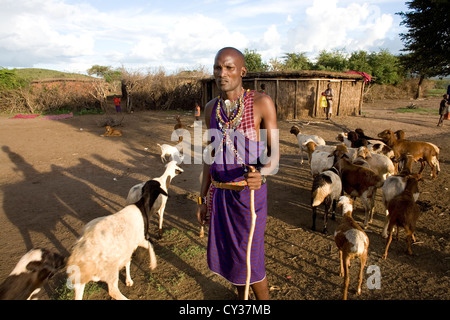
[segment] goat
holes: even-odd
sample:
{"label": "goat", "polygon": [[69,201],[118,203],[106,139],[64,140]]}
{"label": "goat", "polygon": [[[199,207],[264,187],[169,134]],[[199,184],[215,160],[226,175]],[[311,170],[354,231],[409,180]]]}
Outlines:
{"label": "goat", "polygon": [[0,285],[0,300],[30,300],[32,296],[38,293],[45,282],[50,278],[61,268],[65,267],[65,258],[59,254],[50,252],[46,249],[39,248],[30,250],[24,255],[22,257],[9,275]]}
{"label": "goat", "polygon": [[[166,165],[166,169],[164,173],[159,177],[151,179],[157,181],[161,184],[163,189],[168,190],[172,179],[179,174],[184,173],[183,169],[178,166],[176,161],[171,161]],[[161,194],[158,198],[153,206],[151,214],[157,211],[159,218],[159,237],[162,238],[163,217],[167,200],[167,195]],[[142,195],[142,187],[147,182],[142,182],[132,187],[129,191],[126,202],[128,206],[129,205],[137,202],[141,199]]]}
{"label": "goat", "polygon": [[415,239],[414,234],[417,220],[421,214],[419,206],[415,203],[415,194],[418,193],[418,180],[414,177],[408,177],[404,191],[390,200],[388,204],[389,217],[388,232],[388,237],[384,254],[382,259],[387,259],[387,257],[389,246],[392,240],[392,235],[394,227],[397,226],[397,239],[398,237],[398,231],[399,227],[403,227],[407,234],[406,243],[407,241],[407,253],[412,256],[411,244]]}
{"label": "goat", "polygon": [[180,153],[181,145],[172,146],[168,144],[156,144],[160,147],[161,151],[161,160],[163,163],[166,162],[166,157],[169,156],[169,161],[171,161],[175,160],[179,164],[184,160],[184,156]]}
{"label": "goat", "polygon": [[304,143],[308,140],[310,140],[314,142],[318,145],[324,145],[326,144],[323,138],[320,137],[316,135],[310,135],[302,134],[297,126],[293,125],[295,126],[291,126],[290,133],[295,135],[297,139],[300,150],[301,160],[301,164],[303,164],[303,151],[307,151],[304,148],[303,143]]}
{"label": "goat", "polygon": [[336,146],[334,145],[318,145],[313,141],[310,139],[307,140],[307,141],[302,144],[303,150],[307,150],[306,151],[308,155],[309,164],[311,164],[311,161],[312,153],[317,150],[318,151],[325,151],[331,153],[335,151],[336,150]]}
{"label": "goat", "polygon": [[358,147],[357,158],[361,158],[365,160],[368,164],[370,168],[376,172],[384,181],[389,176],[395,174],[395,168],[393,163],[387,156],[380,154],[371,154],[367,147],[363,146],[359,148]]}
{"label": "goat", "polygon": [[337,159],[339,159],[345,155],[349,151],[345,145],[341,144],[342,145],[337,145],[335,150],[331,153],[324,151],[314,151],[311,156],[311,161],[310,165],[311,169],[311,173],[313,177],[333,167]]}
{"label": "goat", "polygon": [[431,175],[433,179],[435,179],[440,170],[439,159],[439,148],[433,144],[427,142],[417,141],[403,140],[405,139],[398,140],[395,136],[394,131],[387,129],[377,134],[388,146],[392,148],[394,152],[394,156],[397,162],[404,155],[409,153],[413,157],[414,161],[421,161],[421,168],[418,174],[421,174],[425,167],[425,162],[429,165],[432,171]]}
{"label": "goat", "polygon": [[355,128],[355,133],[357,134],[360,139],[364,139],[368,141],[369,144],[373,144],[381,141],[379,139],[368,136],[366,136],[364,132],[361,128],[357,128],[356,130]]}
{"label": "goat", "polygon": [[341,194],[342,190],[342,185],[341,180],[335,168],[332,168],[319,174],[314,178],[311,193],[311,197],[312,217],[313,223],[311,229],[315,231],[316,229],[316,223],[315,225],[317,207],[324,203],[325,208],[323,233],[327,233],[327,219],[329,211],[330,206],[332,206],[332,220],[335,220],[335,216],[336,202]]}
{"label": "goat", "polygon": [[349,284],[349,268],[351,259],[359,257],[360,261],[360,268],[357,292],[360,296],[363,274],[363,270],[365,266],[367,259],[369,242],[369,238],[359,225],[352,219],[353,204],[352,200],[345,196],[341,196],[339,199],[338,206],[342,206],[343,216],[340,223],[336,229],[334,235],[335,242],[339,250],[340,262],[340,276],[345,278],[344,279],[343,300],[347,300],[347,295]]}
{"label": "goat", "polygon": [[336,137],[336,140],[343,143],[349,148],[352,146],[352,142],[348,139],[348,134],[344,132],[340,132]]}
{"label": "goat", "polygon": [[367,145],[367,149],[372,153],[381,154],[387,156],[392,162],[392,160],[394,157],[394,153],[391,147],[388,146],[384,143],[380,141],[381,142],[374,143],[370,143]]}
{"label": "goat", "polygon": [[[383,228],[382,235],[386,239],[388,236],[387,231],[389,222],[389,218],[388,203],[396,196],[400,194],[405,190],[407,179],[410,177],[415,177],[419,181],[423,180],[422,179],[421,175],[415,174],[411,174],[411,172],[406,169],[400,173],[400,174],[388,177],[381,188],[382,192],[382,202],[384,206],[385,210],[385,215],[386,217]],[[418,201],[419,194],[418,190],[413,195],[414,201]]]}
{"label": "goat", "polygon": [[130,265],[133,252],[140,246],[149,250],[150,260],[150,269],[153,270],[156,266],[156,256],[148,235],[148,223],[153,205],[160,194],[167,196],[167,189],[163,189],[158,181],[150,180],[145,183],[142,189],[142,198],[134,204],[127,206],[115,214],[95,219],[86,225],[69,258],[67,272],[75,290],[75,300],[82,300],[85,284],[91,281],[105,281],[108,286],[108,292],[111,297],[117,300],[124,300],[128,299],[118,289],[119,270],[125,266],[126,270],[126,286],[132,286],[133,282],[130,275]]}
{"label": "goat", "polygon": [[100,136],[122,136],[122,131],[118,129],[114,129],[110,126],[106,126],[105,128],[106,132]]}
{"label": "goat", "polygon": [[355,131],[351,131],[347,133],[347,138],[351,143],[351,147],[354,148],[358,148],[362,146],[366,146],[368,145],[368,141],[364,138],[360,138],[356,132]]}
{"label": "goat", "polygon": [[335,165],[339,172],[341,178],[343,189],[350,197],[360,197],[363,203],[365,213],[364,228],[367,228],[370,221],[372,220],[374,199],[376,189],[382,186],[384,180],[371,169],[358,165],[352,164],[349,159],[341,158]]}

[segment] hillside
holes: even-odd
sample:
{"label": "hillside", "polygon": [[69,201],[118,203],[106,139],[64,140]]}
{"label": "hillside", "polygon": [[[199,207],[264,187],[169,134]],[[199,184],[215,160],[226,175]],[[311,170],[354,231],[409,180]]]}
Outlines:
{"label": "hillside", "polygon": [[61,78],[66,79],[88,79],[92,77],[76,73],[69,73],[52,70],[35,68],[24,68],[22,69],[16,69],[14,70],[17,75],[18,76],[28,81],[32,81],[37,80]]}

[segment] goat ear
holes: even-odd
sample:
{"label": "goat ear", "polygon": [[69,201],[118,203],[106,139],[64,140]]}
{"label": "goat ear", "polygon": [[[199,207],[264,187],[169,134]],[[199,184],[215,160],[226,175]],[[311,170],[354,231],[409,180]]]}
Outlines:
{"label": "goat ear", "polygon": [[165,192],[166,191],[161,188],[159,188],[159,193],[163,195],[167,196],[169,195]]}

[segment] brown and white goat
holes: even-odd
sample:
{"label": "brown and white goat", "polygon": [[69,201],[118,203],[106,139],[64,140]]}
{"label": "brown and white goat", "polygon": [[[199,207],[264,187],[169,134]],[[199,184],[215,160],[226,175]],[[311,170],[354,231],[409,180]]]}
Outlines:
{"label": "brown and white goat", "polygon": [[9,275],[0,285],[0,300],[20,300],[31,299],[33,295],[38,293],[45,282],[55,274],[60,269],[65,266],[65,258],[57,253],[53,253],[45,249],[39,249],[31,249],[22,257]]}
{"label": "brown and white goat", "polygon": [[349,274],[350,260],[359,256],[360,262],[360,268],[358,284],[357,295],[361,294],[361,289],[363,274],[363,270],[365,266],[367,259],[369,242],[369,238],[359,225],[352,219],[353,204],[352,200],[345,196],[341,196],[337,205],[342,208],[343,216],[340,223],[336,229],[334,236],[335,242],[339,250],[340,262],[340,276],[344,277],[343,299],[346,301],[349,284]]}
{"label": "brown and white goat", "polygon": [[358,165],[352,164],[351,161],[345,158],[342,158],[336,162],[335,166],[340,174],[343,189],[350,197],[360,197],[363,203],[365,213],[364,228],[367,228],[372,219],[374,206],[374,200],[376,188],[382,187],[383,180],[374,170]]}
{"label": "brown and white goat", "polygon": [[421,168],[418,174],[421,174],[425,167],[425,162],[429,165],[432,171],[432,178],[435,179],[440,170],[439,159],[439,148],[433,144],[427,142],[406,140],[404,139],[398,140],[392,130],[386,129],[377,135],[389,146],[393,149],[395,158],[398,162],[405,154],[410,154],[416,162],[419,161],[421,162]]}
{"label": "brown and white goat", "polygon": [[408,177],[404,191],[389,201],[388,206],[389,216],[388,237],[384,254],[383,259],[387,259],[388,250],[392,239],[392,235],[394,227],[397,227],[397,239],[398,237],[398,231],[399,227],[403,227],[407,234],[406,243],[407,241],[407,251],[409,255],[412,255],[411,244],[413,240],[415,242],[414,234],[416,227],[416,223],[420,215],[420,209],[415,200],[415,196],[418,192],[418,180],[414,177]]}

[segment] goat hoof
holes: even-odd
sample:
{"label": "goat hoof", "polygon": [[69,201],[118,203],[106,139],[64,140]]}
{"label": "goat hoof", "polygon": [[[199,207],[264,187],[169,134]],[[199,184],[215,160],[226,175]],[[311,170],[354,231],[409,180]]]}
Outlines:
{"label": "goat hoof", "polygon": [[327,229],[328,228],[324,228],[322,232],[323,232],[323,234],[327,235],[328,234]]}
{"label": "goat hoof", "polygon": [[133,280],[127,280],[126,282],[126,286],[130,287],[133,286],[134,283]]}

